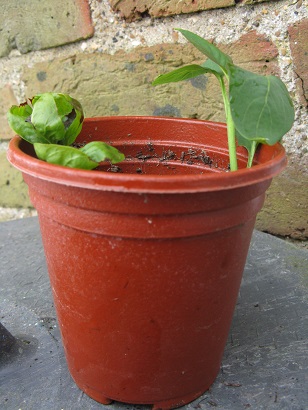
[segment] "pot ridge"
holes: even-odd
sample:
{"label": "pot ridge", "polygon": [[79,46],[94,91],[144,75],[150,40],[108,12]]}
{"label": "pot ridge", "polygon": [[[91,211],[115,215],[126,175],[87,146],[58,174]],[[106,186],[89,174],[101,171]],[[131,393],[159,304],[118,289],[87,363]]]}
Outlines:
{"label": "pot ridge", "polygon": [[[164,193],[207,192],[232,189],[257,183],[264,179],[271,179],[279,173],[286,165],[286,158],[285,151],[282,145],[278,143],[272,146],[263,145],[256,155],[255,164],[251,169],[242,168],[235,172],[216,172],[203,174],[177,175],[156,175],[120,174],[74,169],[46,163],[29,154],[31,150],[30,144],[16,137],[11,140],[8,153],[8,159],[16,168],[30,175],[46,180],[66,185],[95,189],[122,192]],[[122,145],[128,145],[135,141],[147,143],[153,141],[163,146],[170,146],[180,144],[187,148],[191,146],[206,150],[210,154],[219,155],[225,162],[228,155],[226,132],[226,124],[206,121],[176,118],[154,117],[137,117],[98,117],[86,119],[78,141],[85,141],[100,140],[117,145],[122,139]],[[247,156],[244,147],[238,147],[239,158],[244,163]],[[125,123],[125,134],[122,128]]]}

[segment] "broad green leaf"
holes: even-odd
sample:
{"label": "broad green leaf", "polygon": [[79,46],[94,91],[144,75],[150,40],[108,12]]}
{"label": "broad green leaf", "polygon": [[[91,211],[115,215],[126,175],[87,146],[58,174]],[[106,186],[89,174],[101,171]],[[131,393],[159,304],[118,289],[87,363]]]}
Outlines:
{"label": "broad green leaf", "polygon": [[287,90],[283,82],[278,78],[274,76],[263,76],[247,71],[235,66],[230,66],[230,83],[229,94],[232,117],[236,128],[243,137],[261,143],[272,145],[281,139],[291,128],[294,120],[294,110],[293,105]]}
{"label": "broad green leaf", "polygon": [[88,156],[92,160],[98,163],[102,161],[109,160],[113,164],[123,161],[125,158],[125,156],[115,148],[103,142],[99,141],[93,141],[83,147],[79,149]]}
{"label": "broad green leaf", "polygon": [[34,127],[31,121],[32,108],[27,104],[23,104],[19,106],[12,106],[8,112],[7,115],[8,122],[11,128],[20,136],[27,141],[31,143],[38,142],[47,142],[43,135],[40,134]]}
{"label": "broad green leaf", "polygon": [[192,65],[188,65],[172,71],[168,73],[160,75],[152,82],[152,85],[166,84],[167,83],[177,82],[190,79],[198,76],[207,72],[207,69],[206,69],[199,65],[194,64]]}
{"label": "broad green leaf", "polygon": [[59,115],[57,106],[54,97],[51,93],[44,93],[33,99],[33,110],[31,118],[31,121],[34,127],[51,143],[55,143],[62,140],[65,134],[65,128],[60,115]]}
{"label": "broad green leaf", "polygon": [[35,143],[34,146],[35,151],[38,158],[45,161],[49,163],[65,166],[72,168],[76,168],[90,170],[96,168],[98,165],[98,163],[89,159],[89,157],[79,149],[67,146],[60,145],[54,144],[47,144]]}
{"label": "broad green leaf", "polygon": [[211,43],[199,36],[187,30],[181,29],[175,29],[178,31],[191,43],[201,52],[214,62],[220,66],[226,73],[230,64],[232,64],[232,59],[226,54],[221,51],[215,46]]}

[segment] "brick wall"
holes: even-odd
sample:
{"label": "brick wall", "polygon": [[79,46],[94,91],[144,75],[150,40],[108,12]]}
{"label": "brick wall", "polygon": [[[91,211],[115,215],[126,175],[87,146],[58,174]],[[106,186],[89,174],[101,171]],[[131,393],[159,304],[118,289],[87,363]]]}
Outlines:
{"label": "brick wall", "polygon": [[19,173],[8,164],[5,158],[7,143],[12,134],[6,123],[5,113],[11,105],[37,93],[47,91],[67,92],[79,99],[85,108],[86,116],[109,115],[164,115],[216,120],[224,120],[222,103],[216,83],[213,78],[203,76],[184,83],[154,88],[150,84],[156,75],[185,63],[202,61],[201,54],[183,41],[173,28],[177,27],[186,28],[212,40],[230,54],[236,63],[257,72],[278,74],[285,82],[292,95],[296,108],[296,122],[292,130],[284,139],[289,159],[289,165],[286,171],[274,181],[268,194],[265,206],[258,218],[257,228],[274,233],[303,239],[308,237],[307,205],[308,165],[307,121],[308,77],[308,8],[307,1],[217,0],[88,0],[56,0],[52,1],[30,0],[21,6],[18,0],[11,0],[3,6],[0,19],[0,116],[2,125],[0,135],[0,207],[30,207],[27,191]]}

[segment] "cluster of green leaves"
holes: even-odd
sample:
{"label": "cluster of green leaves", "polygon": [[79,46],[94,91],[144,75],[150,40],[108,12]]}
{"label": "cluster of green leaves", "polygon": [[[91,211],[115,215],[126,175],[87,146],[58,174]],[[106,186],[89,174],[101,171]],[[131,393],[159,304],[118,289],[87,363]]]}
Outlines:
{"label": "cluster of green leaves", "polygon": [[248,151],[248,161],[247,166],[251,167],[256,149],[259,143],[272,145],[279,141],[290,129],[294,121],[294,110],[291,98],[284,83],[277,77],[259,75],[243,69],[234,64],[231,57],[221,51],[210,42],[187,30],[177,29],[191,43],[208,58],[202,65],[193,64],[185,66],[168,73],[160,75],[153,81],[153,85],[163,84],[190,79],[203,74],[211,73],[216,77],[220,84],[225,108],[230,162],[230,169],[233,171],[237,169],[236,140],[240,146],[244,146]]}
{"label": "cluster of green leaves", "polygon": [[12,106],[7,115],[8,121],[11,128],[21,137],[33,145],[38,158],[51,163],[70,167],[90,170],[96,168],[101,161],[110,160],[113,164],[124,160],[124,154],[120,153],[117,149],[100,141],[93,141],[78,149],[72,146],[82,128],[84,117],[82,106],[78,101],[66,94],[52,93],[44,93],[36,96],[32,99],[18,106]]}

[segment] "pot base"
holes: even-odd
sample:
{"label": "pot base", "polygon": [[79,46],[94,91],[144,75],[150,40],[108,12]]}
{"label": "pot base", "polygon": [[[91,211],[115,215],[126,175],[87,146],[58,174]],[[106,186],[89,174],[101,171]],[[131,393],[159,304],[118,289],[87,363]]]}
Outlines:
{"label": "pot base", "polygon": [[[89,387],[83,387],[82,390],[80,386],[78,386],[81,390],[94,400],[102,404],[107,405],[111,404],[114,400],[107,397],[100,392]],[[76,382],[76,381],[74,382],[78,385]]]}
{"label": "pot base", "polygon": [[[135,404],[135,405],[139,404],[152,405],[152,410],[168,410],[178,408],[190,403],[199,397],[203,394],[208,390],[210,386],[200,391],[188,394],[182,397],[174,398],[166,400],[159,401],[155,403],[128,403],[131,404]],[[118,400],[114,400],[105,396],[100,392],[89,387],[85,387],[83,386],[82,390],[90,397],[94,400],[104,405],[108,405],[115,401],[120,401]]]}

